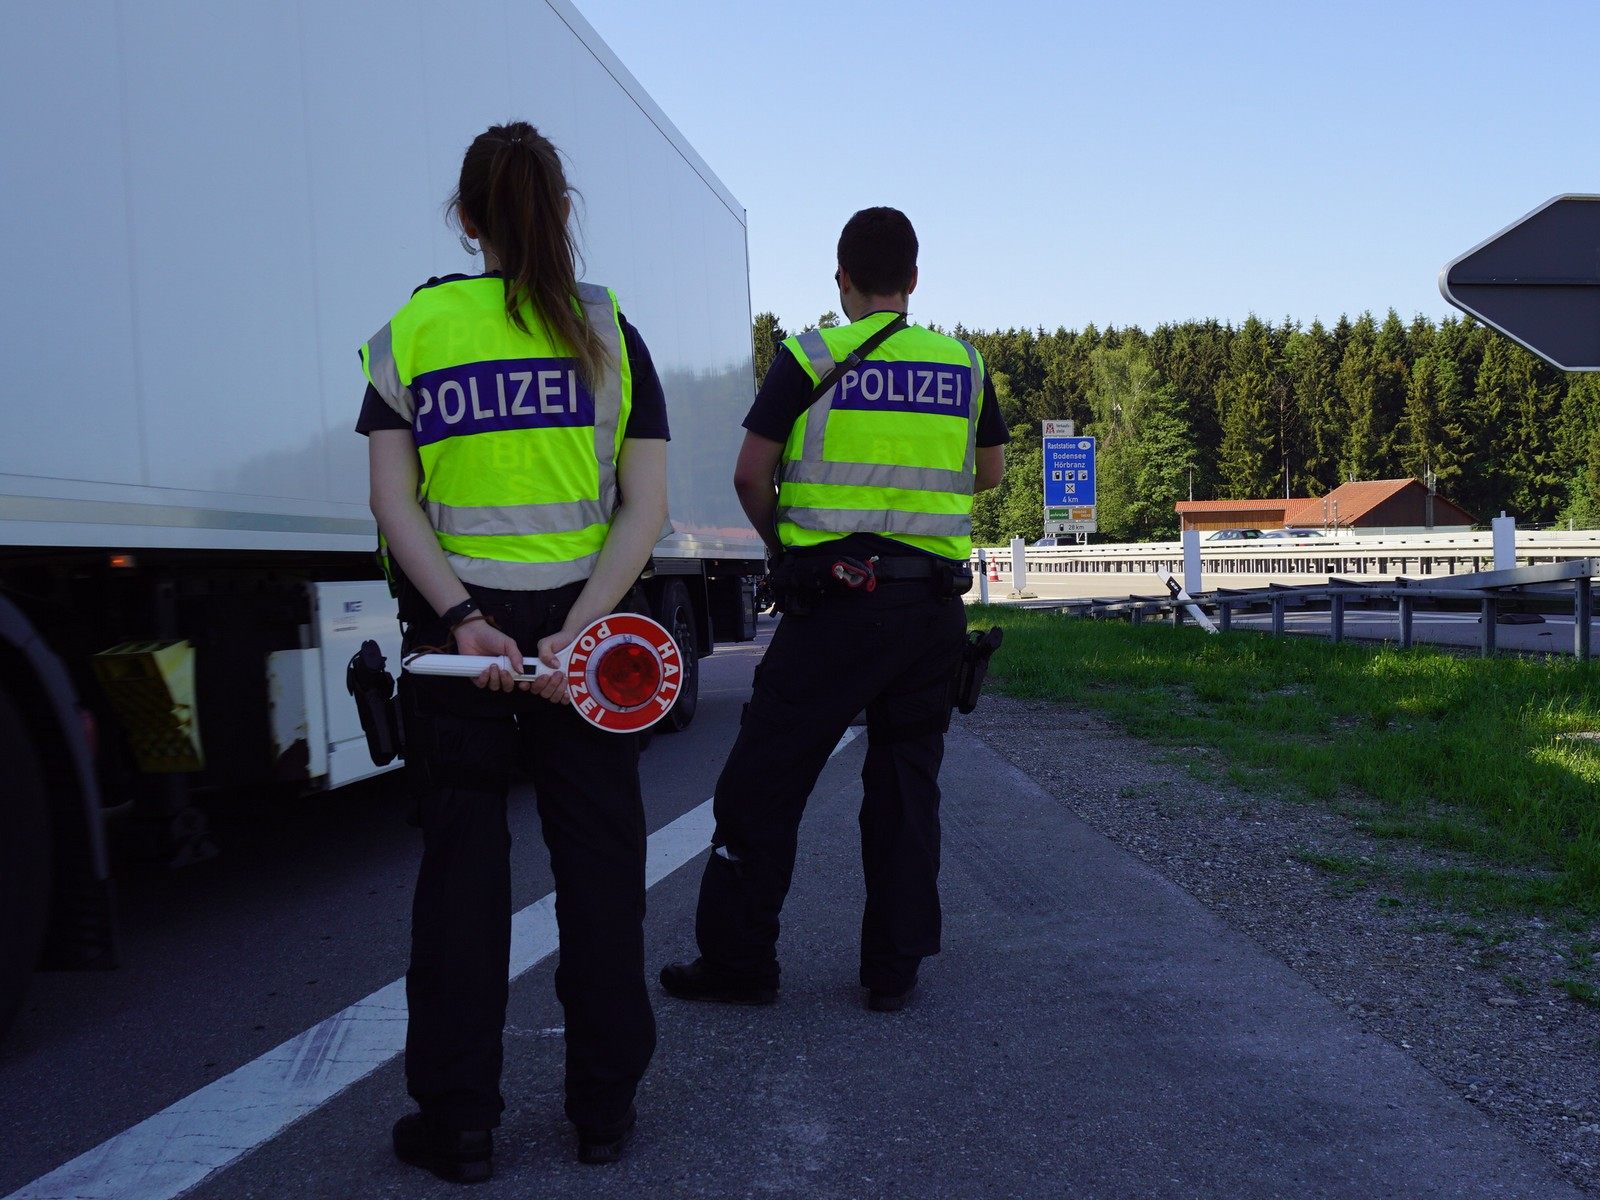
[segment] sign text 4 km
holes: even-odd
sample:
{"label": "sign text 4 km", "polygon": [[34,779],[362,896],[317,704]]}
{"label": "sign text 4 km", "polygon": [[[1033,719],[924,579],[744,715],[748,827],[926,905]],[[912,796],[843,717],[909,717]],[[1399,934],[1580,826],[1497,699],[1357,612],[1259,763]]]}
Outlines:
{"label": "sign text 4 km", "polygon": [[1073,422],[1045,420],[1043,438],[1043,492],[1045,533],[1050,534],[1090,533],[1096,530],[1096,513],[1095,438],[1072,434]]}

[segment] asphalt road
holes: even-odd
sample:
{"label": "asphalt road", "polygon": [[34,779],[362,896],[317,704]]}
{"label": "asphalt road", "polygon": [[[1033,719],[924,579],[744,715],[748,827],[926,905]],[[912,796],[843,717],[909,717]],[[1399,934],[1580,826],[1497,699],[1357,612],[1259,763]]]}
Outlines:
{"label": "asphalt road", "polygon": [[[1543,1161],[1190,897],[1082,824],[1062,804],[958,727],[945,766],[945,952],[929,963],[912,1007],[897,1016],[865,1012],[854,978],[861,891],[855,822],[862,743],[849,744],[828,767],[809,808],[783,936],[784,994],[773,1009],[732,1009],[657,999],[661,1046],[640,1096],[641,1130],[624,1163],[601,1169],[576,1165],[560,1104],[561,1020],[546,959],[513,985],[507,1042],[507,1120],[498,1136],[495,1180],[474,1193],[485,1196],[1230,1196],[1574,1196]],[[223,825],[226,858],[177,875],[132,877],[125,885],[125,966],[113,974],[40,976],[22,1020],[0,1052],[0,1195],[19,1188],[392,981],[403,972],[415,843],[383,785],[282,810],[251,812]],[[201,1197],[445,1196],[453,1189],[392,1161],[387,1126],[407,1107],[399,1064],[392,1060],[198,1187]],[[707,660],[701,713],[690,733],[657,739],[645,758],[650,829],[658,832],[709,796],[758,649],[745,646]],[[651,889],[647,947],[651,965],[688,954],[699,854]],[[551,887],[528,795],[515,800],[517,906],[532,904]],[[151,1196],[136,1180],[116,1195]]]}
{"label": "asphalt road", "polygon": [[[213,805],[222,857],[180,872],[118,871],[121,967],[111,972],[37,974],[19,1018],[0,1049],[0,1197],[403,975],[408,957],[410,900],[420,848],[419,834],[404,823],[394,777],[385,777],[290,805],[253,803],[239,809]],[[763,617],[757,643],[723,646],[703,663],[699,714],[688,732],[655,737],[644,757],[648,829],[656,830],[709,797],[748,689],[751,674],[773,626]],[[512,796],[513,907],[520,909],[550,892],[553,886],[531,792],[522,787]],[[402,1112],[402,1086],[386,1108]]]}

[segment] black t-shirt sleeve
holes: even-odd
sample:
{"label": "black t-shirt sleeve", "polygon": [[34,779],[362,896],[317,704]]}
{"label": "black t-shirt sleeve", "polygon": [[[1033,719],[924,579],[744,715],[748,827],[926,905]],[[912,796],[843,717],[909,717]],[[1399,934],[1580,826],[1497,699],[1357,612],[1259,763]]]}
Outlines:
{"label": "black t-shirt sleeve", "polygon": [[411,423],[394,411],[373,386],[369,383],[366,388],[355,431],[363,435],[368,435],[375,430],[386,429],[411,429]]}
{"label": "black t-shirt sleeve", "polygon": [[624,437],[629,438],[671,440],[664,392],[647,346],[635,328],[622,316],[621,322],[632,378],[632,404]]}
{"label": "black t-shirt sleeve", "polygon": [[752,406],[742,424],[749,431],[774,442],[786,442],[793,426],[809,404],[814,385],[810,377],[794,358],[786,346],[776,353]]}
{"label": "black t-shirt sleeve", "polygon": [[978,421],[976,445],[985,448],[1005,445],[1010,439],[1010,434],[1005,424],[1003,415],[996,398],[990,373],[986,370],[984,374],[984,395]]}

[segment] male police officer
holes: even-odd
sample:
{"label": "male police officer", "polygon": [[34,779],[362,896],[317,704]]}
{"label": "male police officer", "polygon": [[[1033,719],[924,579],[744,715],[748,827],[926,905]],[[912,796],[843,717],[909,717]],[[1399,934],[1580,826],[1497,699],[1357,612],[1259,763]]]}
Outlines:
{"label": "male police officer", "polygon": [[970,517],[974,491],[994,487],[1001,479],[1006,431],[980,354],[966,342],[905,323],[909,295],[917,284],[917,238],[904,213],[880,206],[855,213],[839,237],[836,280],[849,324],[785,340],[748,415],[734,482],[746,513],[776,556],[772,588],[785,615],[755,676],[753,695],[716,790],[714,849],[702,881],[696,925],[700,959],[663,968],[662,986],[677,997],[757,1004],[777,998],[779,914],[792,877],[802,809],[831,751],[857,712],[866,709],[868,736],[860,820],[867,897],[862,926],[860,981],[874,1011],[898,1011],[915,985],[921,959],[938,951],[940,938],[938,784],[952,683],[967,635],[961,595],[970,588]]}

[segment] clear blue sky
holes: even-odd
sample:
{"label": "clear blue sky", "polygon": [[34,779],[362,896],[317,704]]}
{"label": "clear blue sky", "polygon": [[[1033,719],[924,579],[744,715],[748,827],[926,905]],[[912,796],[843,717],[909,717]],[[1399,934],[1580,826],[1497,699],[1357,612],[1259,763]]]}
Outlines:
{"label": "clear blue sky", "polygon": [[1366,309],[1445,315],[1435,276],[1445,262],[1559,191],[1600,191],[1600,5],[1589,0],[1351,3],[959,2],[951,0],[753,4],[744,0],[575,0],[582,11],[748,210],[753,304],[800,328],[837,303],[831,280],[837,230],[854,209],[888,203],[908,212],[921,238],[921,285],[912,302],[917,319],[973,327],[1139,324],[1203,317],[1329,318]]}

